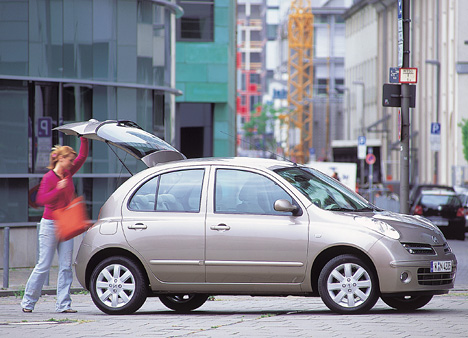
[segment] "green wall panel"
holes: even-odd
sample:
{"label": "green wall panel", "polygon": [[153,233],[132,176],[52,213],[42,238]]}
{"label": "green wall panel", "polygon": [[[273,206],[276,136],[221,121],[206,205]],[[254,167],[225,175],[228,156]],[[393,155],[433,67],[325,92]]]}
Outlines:
{"label": "green wall panel", "polygon": [[183,82],[187,82],[196,80],[200,82],[207,82],[208,78],[207,65],[203,64],[197,64],[197,65],[182,63],[178,63],[176,66],[177,81]]}
{"label": "green wall panel", "polygon": [[227,7],[216,7],[215,10],[216,26],[222,26],[227,27],[229,24],[229,11]]}
{"label": "green wall panel", "polygon": [[228,53],[226,45],[216,44],[197,44],[196,47],[192,44],[187,43],[185,47],[185,62],[194,64],[205,63],[227,63]]}
{"label": "green wall panel", "polygon": [[226,83],[229,81],[228,76],[229,74],[227,65],[208,65],[207,70],[207,74],[208,82],[211,82]]}
{"label": "green wall panel", "polygon": [[227,83],[194,83],[190,82],[185,84],[185,97],[187,102],[226,102],[228,98]]}

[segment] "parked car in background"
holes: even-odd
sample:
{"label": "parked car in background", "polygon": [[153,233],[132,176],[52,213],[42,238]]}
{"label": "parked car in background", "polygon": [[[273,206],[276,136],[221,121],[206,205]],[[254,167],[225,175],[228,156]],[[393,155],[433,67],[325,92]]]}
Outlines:
{"label": "parked car in background", "polygon": [[410,208],[412,208],[416,200],[419,198],[422,191],[438,189],[437,190],[445,191],[456,192],[454,188],[455,187],[445,185],[431,184],[419,184],[412,187],[409,194],[409,201]]}
{"label": "parked car in background", "polygon": [[444,234],[448,238],[453,238],[461,240],[465,239],[466,210],[463,205],[458,195],[454,192],[444,189],[433,189],[429,190],[422,190],[411,208],[411,213],[414,215],[419,215],[428,219],[437,226]]}
{"label": "parked car in background", "polygon": [[466,220],[465,227],[465,233],[468,232],[468,192],[466,192],[462,193],[458,192],[458,197],[460,198],[462,205],[465,209],[465,215],[466,213],[465,220]]}
{"label": "parked car in background", "polygon": [[183,313],[201,307],[210,295],[293,296],[320,296],[326,306],[337,313],[351,314],[368,312],[380,297],[388,305],[400,310],[415,310],[427,304],[434,295],[447,293],[454,285],[457,261],[444,236],[437,227],[422,217],[399,214],[379,209],[336,180],[316,170],[290,162],[255,158],[227,158],[187,159],[167,143],[131,124],[114,121],[96,122],[59,126],[63,132],[102,141],[114,145],[143,160],[150,167],[131,177],[118,188],[101,208],[99,219],[87,232],[78,251],[75,268],[78,281],[88,290],[95,305],[107,314],[130,314],[138,310],[149,296],[157,297],[169,308]]}

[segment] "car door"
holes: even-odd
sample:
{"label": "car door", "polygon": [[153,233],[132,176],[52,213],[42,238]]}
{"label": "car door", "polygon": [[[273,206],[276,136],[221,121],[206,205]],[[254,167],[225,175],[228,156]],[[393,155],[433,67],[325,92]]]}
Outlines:
{"label": "car door", "polygon": [[128,243],[141,255],[156,277],[163,282],[184,283],[199,283],[205,281],[205,268],[203,264],[205,252],[205,208],[203,189],[205,173],[204,168],[193,168],[195,169],[176,170],[168,171],[146,179],[131,195],[122,207],[122,225]]}
{"label": "car door", "polygon": [[209,195],[207,209],[206,232],[206,274],[208,283],[299,283],[304,280],[308,245],[308,216],[304,211],[295,216],[290,212],[276,212],[273,207],[274,201],[278,199],[287,199],[293,203],[297,203],[285,189],[271,178],[255,170],[237,169],[219,167],[211,169]]}

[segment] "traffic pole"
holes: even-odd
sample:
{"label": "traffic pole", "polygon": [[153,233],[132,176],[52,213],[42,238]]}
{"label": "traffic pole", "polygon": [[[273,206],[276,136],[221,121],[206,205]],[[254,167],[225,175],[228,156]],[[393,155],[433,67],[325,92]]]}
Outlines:
{"label": "traffic pole", "polygon": [[[409,212],[409,173],[410,151],[410,118],[409,114],[410,102],[410,84],[406,83],[401,83],[401,142],[400,165],[400,212],[407,215]],[[410,30],[410,0],[400,0],[402,3],[403,31],[403,56],[402,68],[409,68],[409,62],[410,46],[409,42]]]}

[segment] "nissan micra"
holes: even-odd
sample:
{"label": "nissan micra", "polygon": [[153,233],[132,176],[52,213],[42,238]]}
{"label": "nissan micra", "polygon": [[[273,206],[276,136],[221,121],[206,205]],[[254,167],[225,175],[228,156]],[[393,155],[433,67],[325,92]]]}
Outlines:
{"label": "nissan micra", "polygon": [[222,158],[188,159],[167,143],[129,122],[91,120],[55,128],[63,132],[102,141],[117,147],[142,160],[149,168],[130,177],[112,194],[102,207],[97,222],[86,232],[78,252],[75,267],[78,281],[89,291],[93,301],[99,309],[108,314],[131,314],[138,310],[148,297],[158,297],[165,306],[176,311],[185,312],[199,308],[212,295],[289,296],[320,297],[326,306],[334,312],[345,314],[363,313],[369,311],[380,297],[389,306],[399,310],[410,311],[425,306],[434,295],[448,293],[454,285],[457,261],[441,231],[429,221],[421,217],[399,214],[379,209],[334,179],[312,168],[285,161],[251,158]]}

